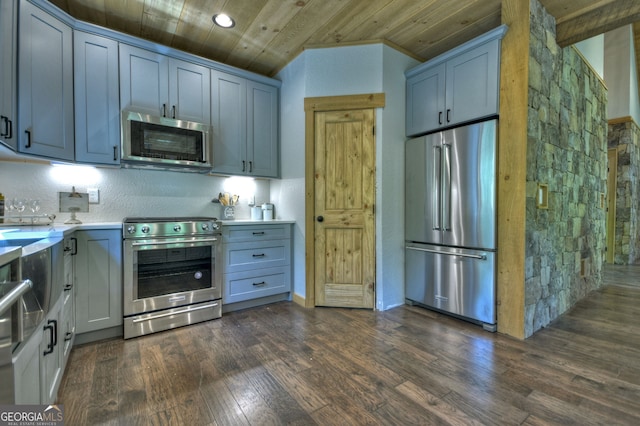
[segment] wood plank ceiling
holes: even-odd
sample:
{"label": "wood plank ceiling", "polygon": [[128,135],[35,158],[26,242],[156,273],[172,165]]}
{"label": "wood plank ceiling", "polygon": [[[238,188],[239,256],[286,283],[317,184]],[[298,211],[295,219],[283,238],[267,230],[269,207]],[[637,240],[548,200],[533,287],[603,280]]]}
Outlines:
{"label": "wood plank ceiling", "polygon": [[[75,18],[169,46],[237,67],[268,76],[274,75],[306,48],[376,42],[385,42],[422,61],[427,60],[500,24],[501,0],[201,0],[48,0]],[[559,45],[565,46],[618,27],[640,21],[640,2],[636,0],[540,0],[546,8],[556,19]],[[214,25],[211,18],[215,13],[227,13],[235,19],[237,25],[230,29],[223,29]]]}

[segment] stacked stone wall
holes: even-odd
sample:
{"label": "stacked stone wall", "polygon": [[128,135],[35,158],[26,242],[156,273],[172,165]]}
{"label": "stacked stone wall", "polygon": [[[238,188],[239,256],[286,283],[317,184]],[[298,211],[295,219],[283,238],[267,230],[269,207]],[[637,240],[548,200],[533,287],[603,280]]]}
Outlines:
{"label": "stacked stone wall", "polygon": [[617,149],[617,166],[615,230],[614,253],[614,263],[627,265],[635,263],[640,257],[640,216],[637,216],[640,212],[640,149],[638,145],[640,138],[640,128],[632,119],[627,121],[609,125],[608,142],[608,149]]}
{"label": "stacked stone wall", "polygon": [[[606,233],[605,224],[605,209],[601,207],[601,198],[606,190],[607,145],[606,90],[602,82],[573,47],[561,49],[556,43],[555,20],[537,0],[531,0],[531,34],[529,76],[529,98],[527,164],[527,191],[525,269],[525,337],[529,336],[558,317],[591,291],[600,287]],[[548,185],[548,209],[538,209],[536,201],[538,183]]]}

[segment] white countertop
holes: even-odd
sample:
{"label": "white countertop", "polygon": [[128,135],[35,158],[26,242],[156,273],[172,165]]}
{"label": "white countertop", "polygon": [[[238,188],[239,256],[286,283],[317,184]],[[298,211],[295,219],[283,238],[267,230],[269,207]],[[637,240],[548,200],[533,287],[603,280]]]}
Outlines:
{"label": "white countertop", "polygon": [[78,230],[101,229],[122,229],[122,222],[103,222],[101,223],[93,223],[71,224],[55,223],[47,225],[16,226],[11,224],[3,224],[0,228],[0,239],[9,239],[17,237],[15,233],[19,233],[19,238],[37,238],[62,237]]}

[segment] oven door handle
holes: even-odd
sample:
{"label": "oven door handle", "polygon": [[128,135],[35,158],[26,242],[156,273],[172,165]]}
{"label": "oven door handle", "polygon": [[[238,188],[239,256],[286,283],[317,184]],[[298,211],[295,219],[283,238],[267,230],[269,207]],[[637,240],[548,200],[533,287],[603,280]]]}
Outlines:
{"label": "oven door handle", "polygon": [[137,242],[133,242],[132,245],[134,247],[154,245],[171,245],[178,244],[201,243],[206,243],[210,242],[213,243],[218,241],[218,238],[203,239],[187,240],[183,240],[175,241],[177,240],[165,241],[159,241],[155,240],[153,241]]}
{"label": "oven door handle", "polygon": [[143,318],[137,318],[133,319],[133,324],[137,323],[144,322],[151,320],[179,314],[188,313],[210,308],[216,307],[218,304],[218,302],[214,302],[214,303],[193,308],[188,307],[185,309],[169,312],[147,316]]}

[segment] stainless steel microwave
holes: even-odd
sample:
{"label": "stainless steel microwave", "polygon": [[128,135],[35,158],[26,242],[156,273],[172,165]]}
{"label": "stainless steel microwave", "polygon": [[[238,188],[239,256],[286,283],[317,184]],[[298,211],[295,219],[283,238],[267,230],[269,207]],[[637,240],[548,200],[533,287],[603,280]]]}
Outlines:
{"label": "stainless steel microwave", "polygon": [[156,116],[125,109],[122,113],[122,148],[121,159],[125,166],[147,166],[165,168],[196,169],[204,171],[212,168],[211,126],[201,123]]}

